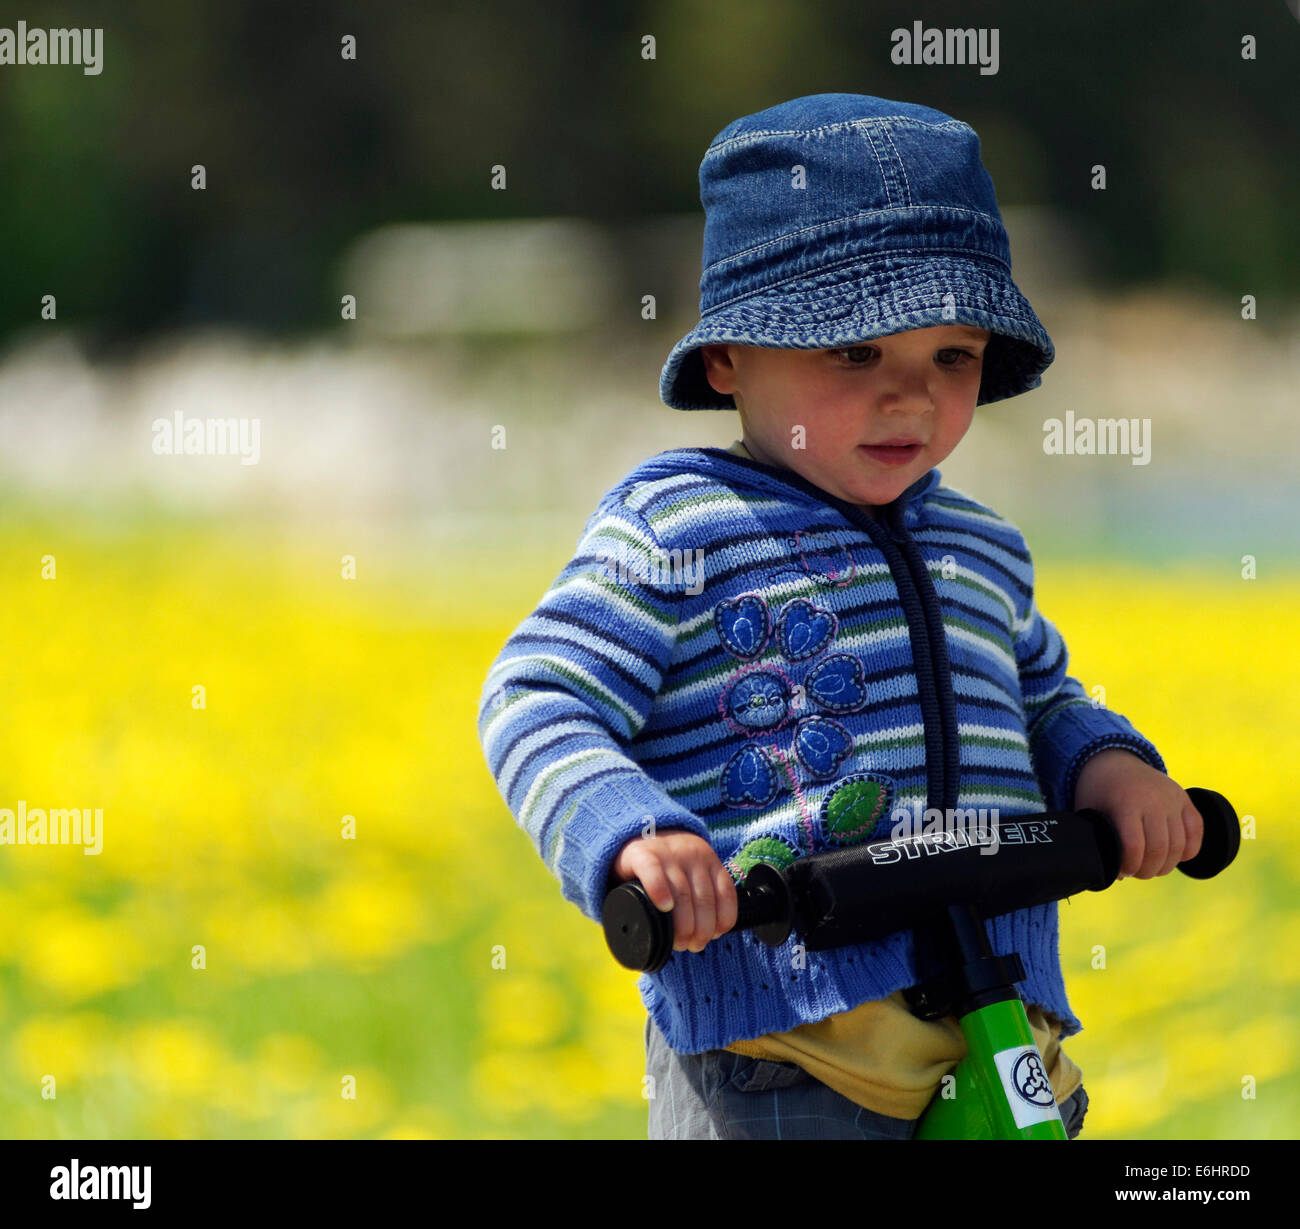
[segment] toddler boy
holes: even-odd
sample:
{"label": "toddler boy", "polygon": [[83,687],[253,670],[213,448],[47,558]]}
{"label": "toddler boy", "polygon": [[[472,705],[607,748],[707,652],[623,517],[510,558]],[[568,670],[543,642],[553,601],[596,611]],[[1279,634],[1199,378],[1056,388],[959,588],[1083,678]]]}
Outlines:
{"label": "toddler boy", "polygon": [[[815,953],[736,932],[736,884],[757,861],[777,864],[886,836],[901,815],[960,808],[996,809],[1000,816],[1096,807],[1117,823],[1124,849],[1121,875],[1162,876],[1200,849],[1201,819],[1152,746],[1118,713],[1094,708],[1067,669],[1066,645],[1033,601],[1033,564],[1019,529],[974,499],[942,484],[938,468],[968,430],[976,407],[1036,388],[1055,353],[1048,335],[1011,278],[1008,240],[973,129],[928,107],[848,93],[799,98],[728,124],[709,146],[699,170],[705,225],[700,323],[672,349],[661,375],[661,398],[675,409],[738,409],[743,437],[730,448],[676,448],[643,462],[602,497],[565,569],[503,648],[484,685],[478,730],[500,793],[571,901],[595,921],[610,888],[634,877],[674,920],[675,953],[656,975],[643,975],[651,1138],[905,1138],[966,1046],[955,1019],[920,1020],[902,994],[920,981],[914,932]],[[1058,955],[1055,902],[988,920],[994,952],[1019,952],[1027,974],[1018,988],[1071,1139],[1087,1108],[1080,1072],[1059,1044],[1082,1028],[1067,1000]]]}

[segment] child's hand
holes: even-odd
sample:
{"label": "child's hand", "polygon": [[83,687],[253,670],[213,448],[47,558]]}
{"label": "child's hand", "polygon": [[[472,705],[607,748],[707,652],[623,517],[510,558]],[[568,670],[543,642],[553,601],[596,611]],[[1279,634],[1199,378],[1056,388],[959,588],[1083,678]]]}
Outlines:
{"label": "child's hand", "polygon": [[1119,879],[1132,875],[1144,879],[1168,874],[1177,864],[1195,856],[1201,848],[1204,821],[1185,791],[1167,776],[1130,753],[1113,747],[1088,758],[1078,780],[1073,801],[1074,809],[1095,809],[1106,814],[1114,823],[1123,845]]}
{"label": "child's hand", "polygon": [[634,838],[620,849],[611,870],[620,881],[638,879],[654,904],[662,911],[674,911],[674,950],[701,951],[707,943],[733,928],[738,918],[738,905],[734,882],[707,841],[690,832],[667,830],[650,837]]}

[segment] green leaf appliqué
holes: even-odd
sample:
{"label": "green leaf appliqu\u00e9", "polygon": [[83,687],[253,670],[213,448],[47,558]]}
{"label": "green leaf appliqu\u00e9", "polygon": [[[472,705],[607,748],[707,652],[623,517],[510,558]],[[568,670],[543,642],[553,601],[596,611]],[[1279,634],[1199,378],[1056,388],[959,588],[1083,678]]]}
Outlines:
{"label": "green leaf appliqu\u00e9", "polygon": [[761,837],[746,843],[735,855],[732,862],[743,877],[757,862],[767,862],[783,870],[796,860],[797,854],[787,842],[775,837]]}
{"label": "green leaf appliqu\u00e9", "polygon": [[873,774],[857,774],[842,781],[824,800],[822,813],[823,829],[826,840],[838,844],[851,844],[865,839],[885,812],[892,794],[891,784],[887,778]]}

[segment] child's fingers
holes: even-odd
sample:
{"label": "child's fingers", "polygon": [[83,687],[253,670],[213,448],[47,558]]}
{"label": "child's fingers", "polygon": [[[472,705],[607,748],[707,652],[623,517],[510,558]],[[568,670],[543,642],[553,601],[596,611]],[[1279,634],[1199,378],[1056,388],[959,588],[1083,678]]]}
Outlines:
{"label": "child's fingers", "polygon": [[1167,836],[1168,845],[1167,852],[1156,873],[1157,877],[1169,874],[1183,858],[1183,852],[1186,842],[1186,832],[1180,811],[1166,816],[1163,822],[1163,829]]}
{"label": "child's fingers", "polygon": [[1118,814],[1112,816],[1113,823],[1120,838],[1122,854],[1117,880],[1134,875],[1142,866],[1145,844],[1143,827],[1137,817],[1129,814]]}
{"label": "child's fingers", "polygon": [[673,917],[674,925],[674,950],[683,950],[689,947],[688,941],[694,931],[694,914],[692,904],[692,889],[686,873],[678,863],[670,863],[666,869],[666,874],[671,885],[674,899]]}
{"label": "child's fingers", "polygon": [[734,882],[729,872],[719,863],[715,876],[715,900],[717,909],[716,930],[717,935],[725,934],[733,929],[738,919],[738,904]]}
{"label": "child's fingers", "polygon": [[716,934],[716,912],[712,869],[701,863],[692,863],[689,874],[693,895],[693,925],[689,946],[692,951],[700,951]]}
{"label": "child's fingers", "polygon": [[674,893],[662,866],[656,858],[652,857],[636,861],[631,877],[636,878],[656,908],[662,912],[668,912],[674,908]]}
{"label": "child's fingers", "polygon": [[1170,844],[1168,827],[1166,817],[1161,814],[1148,814],[1143,817],[1145,845],[1140,869],[1136,873],[1136,877],[1146,879],[1158,875],[1168,853]]}
{"label": "child's fingers", "polygon": [[1186,835],[1186,840],[1180,861],[1186,861],[1195,857],[1200,851],[1203,839],[1204,825],[1203,817],[1189,799],[1181,814]]}

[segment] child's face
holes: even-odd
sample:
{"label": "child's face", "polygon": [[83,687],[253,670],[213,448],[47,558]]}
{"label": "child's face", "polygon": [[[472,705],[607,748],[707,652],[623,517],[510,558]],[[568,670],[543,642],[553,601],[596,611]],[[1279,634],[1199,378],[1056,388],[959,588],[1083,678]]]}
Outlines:
{"label": "child's face", "polygon": [[[701,348],[709,383],[720,393],[733,395],[742,418],[745,446],[758,461],[792,470],[838,498],[865,506],[887,504],[950,454],[970,426],[978,396],[987,330],[954,324],[902,332],[838,350],[788,350],[719,343]],[[917,442],[913,449],[872,453],[863,446],[884,444],[897,438]]]}

